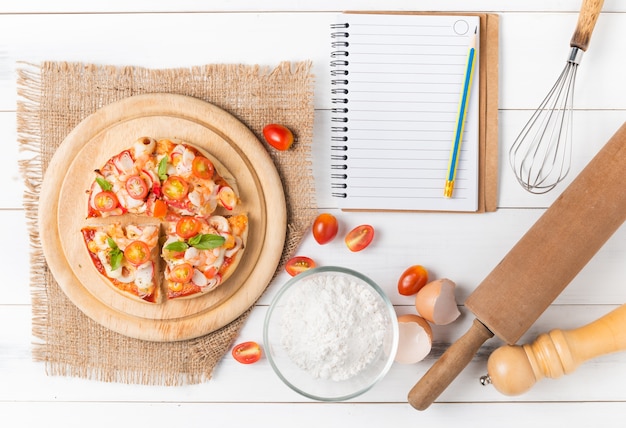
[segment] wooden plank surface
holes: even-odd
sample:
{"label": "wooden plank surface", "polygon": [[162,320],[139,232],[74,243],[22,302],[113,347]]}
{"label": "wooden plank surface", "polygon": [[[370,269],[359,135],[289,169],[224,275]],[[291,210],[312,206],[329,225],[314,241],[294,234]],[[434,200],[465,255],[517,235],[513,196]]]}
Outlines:
{"label": "wooden plank surface", "polygon": [[[472,318],[462,304],[466,298],[559,194],[529,195],[518,186],[506,162],[506,151],[528,117],[562,69],[581,1],[547,2],[540,0],[502,2],[497,0],[412,2],[407,0],[295,2],[276,0],[261,5],[251,0],[200,4],[190,0],[176,2],[139,0],[102,2],[25,0],[0,4],[0,136],[5,146],[0,182],[8,184],[0,195],[0,228],[4,245],[0,246],[0,267],[5,278],[0,305],[0,380],[0,422],[8,427],[13,417],[25,422],[77,427],[86,416],[97,426],[109,426],[121,412],[133,423],[145,422],[158,427],[180,422],[193,426],[226,425],[246,413],[260,426],[317,426],[321,423],[377,425],[420,423],[430,426],[528,426],[541,418],[579,426],[607,426],[626,412],[623,381],[626,377],[626,354],[616,353],[586,363],[574,373],[557,380],[543,380],[521,397],[506,397],[477,381],[485,373],[488,354],[502,343],[490,339],[470,365],[427,412],[417,412],[406,403],[406,393],[445,348],[468,328]],[[368,222],[377,228],[377,240],[368,251],[352,255],[339,241],[322,248],[307,236],[298,252],[316,259],[319,264],[340,264],[367,274],[385,289],[400,314],[413,312],[412,299],[395,293],[396,278],[408,264],[419,263],[429,267],[435,277],[450,276],[458,283],[458,300],[463,315],[454,325],[434,328],[435,348],[426,360],[413,366],[394,365],[385,379],[372,390],[352,402],[337,404],[314,403],[290,391],[272,372],[266,358],[251,366],[240,365],[227,355],[220,363],[213,379],[205,384],[172,388],[110,384],[47,375],[44,365],[31,361],[31,342],[28,238],[22,205],[23,186],[16,161],[26,155],[17,151],[15,123],[15,72],[19,61],[63,60],[162,67],[181,67],[216,62],[235,62],[269,64],[306,59],[314,61],[316,114],[313,161],[319,207],[337,214],[343,234],[349,227]],[[500,180],[498,212],[484,215],[420,214],[340,213],[329,196],[329,49],[328,26],[338,11],[362,8],[373,10],[467,10],[500,13]],[[618,53],[626,36],[626,6],[623,2],[606,0],[589,48],[582,61],[576,81],[573,178],[626,119],[626,58]],[[525,342],[552,328],[574,328],[596,319],[626,301],[626,229],[622,226],[522,338]],[[281,273],[259,301],[237,340],[261,340],[263,319],[269,302],[287,276]]]}

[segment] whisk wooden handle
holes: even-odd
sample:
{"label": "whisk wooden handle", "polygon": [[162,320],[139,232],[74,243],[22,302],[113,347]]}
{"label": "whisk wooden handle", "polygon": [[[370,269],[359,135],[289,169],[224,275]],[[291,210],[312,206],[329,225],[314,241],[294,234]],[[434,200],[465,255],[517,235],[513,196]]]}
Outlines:
{"label": "whisk wooden handle", "polygon": [[532,343],[521,346],[515,346],[507,345],[499,348],[492,353],[488,361],[488,373],[490,381],[498,391],[506,395],[516,395],[526,392],[538,381],[544,377],[557,378],[574,371],[580,364],[593,358],[613,352],[626,350],[626,303],[601,318],[591,323],[577,329],[566,331],[556,329],[541,335]]}
{"label": "whisk wooden handle", "polygon": [[586,51],[589,45],[590,39],[604,2],[604,0],[583,0],[583,2],[579,14],[577,25],[574,33],[571,39],[570,44],[571,47],[576,47],[584,51]]}

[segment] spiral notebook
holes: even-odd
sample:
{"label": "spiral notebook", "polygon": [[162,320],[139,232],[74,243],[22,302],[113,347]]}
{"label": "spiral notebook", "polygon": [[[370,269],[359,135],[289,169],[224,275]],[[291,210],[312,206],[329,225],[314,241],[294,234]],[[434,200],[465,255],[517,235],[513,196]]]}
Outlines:
{"label": "spiral notebook", "polygon": [[[485,15],[434,14],[342,13],[331,28],[332,138],[332,191],[340,208],[348,210],[389,210],[478,212],[495,210],[495,202],[486,200],[485,185],[494,186],[494,156],[486,157],[486,130],[497,130],[497,117],[491,117],[491,123],[486,126],[486,109],[485,72],[480,69],[488,63],[481,58],[485,44],[481,42],[486,21]],[[477,58],[464,128],[453,197],[443,197],[457,121],[459,102],[465,76],[469,44],[475,32],[477,40]],[[491,189],[489,199],[495,198],[495,191]]]}

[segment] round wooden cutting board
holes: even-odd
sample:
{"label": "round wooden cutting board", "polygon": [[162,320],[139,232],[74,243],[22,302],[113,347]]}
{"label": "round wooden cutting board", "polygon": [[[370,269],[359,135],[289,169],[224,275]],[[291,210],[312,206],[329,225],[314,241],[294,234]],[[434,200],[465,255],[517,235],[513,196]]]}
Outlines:
{"label": "round wooden cutting board", "polygon": [[[186,340],[207,334],[230,323],[253,305],[271,280],[280,260],[285,240],[287,216],[283,188],[277,170],[265,148],[245,125],[220,108],[192,97],[169,94],[148,94],[130,97],[104,107],[82,121],[67,137],[56,151],[47,169],[41,191],[39,206],[39,224],[44,254],[53,275],[69,299],[90,318],[115,332],[143,340],[166,341]],[[249,215],[249,228],[247,244],[240,263],[234,274],[215,290],[197,298],[166,301],[160,304],[151,304],[123,295],[98,274],[85,247],[80,228],[103,219],[87,219],[87,191],[95,177],[93,170],[101,167],[110,157],[131,146],[136,139],[143,136],[181,140],[199,148],[216,161],[216,168],[236,189],[242,202],[235,211]],[[156,220],[148,217],[136,217],[134,221],[143,222]]]}

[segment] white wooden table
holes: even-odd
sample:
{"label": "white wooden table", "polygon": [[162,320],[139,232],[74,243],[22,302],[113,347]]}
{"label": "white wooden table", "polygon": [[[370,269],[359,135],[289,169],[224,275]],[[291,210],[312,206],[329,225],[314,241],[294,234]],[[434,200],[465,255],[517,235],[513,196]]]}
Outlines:
{"label": "white wooden table", "polygon": [[[496,426],[523,427],[543,420],[564,426],[604,426],[626,414],[626,353],[616,353],[585,364],[574,373],[557,380],[543,380],[524,396],[506,397],[479,383],[490,351],[501,344],[496,338],[488,342],[470,365],[427,411],[418,412],[405,402],[408,391],[446,347],[467,329],[472,318],[462,305],[463,301],[559,194],[563,187],[544,196],[527,195],[515,182],[504,155],[527,118],[550,87],[564,65],[580,5],[580,0],[523,0],[379,1],[324,0],[307,2],[235,0],[227,2],[145,0],[81,1],[0,1],[0,136],[4,149],[0,180],[4,185],[0,197],[0,270],[4,279],[0,296],[0,426],[228,426],[235,425],[272,426],[400,426]],[[410,264],[424,264],[433,276],[454,278],[458,285],[457,295],[463,316],[451,326],[434,328],[436,345],[431,357],[415,365],[394,365],[386,378],[369,392],[347,403],[318,403],[293,392],[274,375],[266,358],[251,366],[240,365],[227,355],[218,365],[210,382],[185,387],[154,387],[101,383],[87,380],[47,376],[42,364],[33,362],[31,355],[31,303],[29,289],[29,250],[22,200],[23,184],[17,165],[16,102],[16,61],[64,60],[153,67],[176,67],[221,62],[274,65],[283,60],[314,62],[316,123],[314,135],[314,163],[319,209],[336,213],[344,229],[367,221],[379,231],[376,243],[365,252],[350,254],[339,240],[323,248],[307,237],[298,253],[315,258],[319,264],[339,264],[362,271],[383,286],[400,314],[413,311],[412,300],[396,294],[397,276]],[[340,213],[329,196],[329,26],[338,10],[393,10],[487,11],[500,14],[500,183],[498,212],[480,215]],[[579,72],[576,93],[573,177],[626,119],[626,48],[626,4],[619,0],[607,0]],[[590,322],[626,301],[626,227],[621,228],[527,333],[522,342],[553,328],[574,328]],[[262,324],[269,303],[287,276],[281,275],[268,289],[241,332],[240,340],[262,341]]]}

